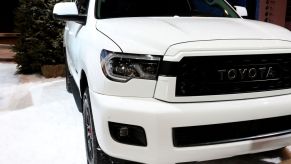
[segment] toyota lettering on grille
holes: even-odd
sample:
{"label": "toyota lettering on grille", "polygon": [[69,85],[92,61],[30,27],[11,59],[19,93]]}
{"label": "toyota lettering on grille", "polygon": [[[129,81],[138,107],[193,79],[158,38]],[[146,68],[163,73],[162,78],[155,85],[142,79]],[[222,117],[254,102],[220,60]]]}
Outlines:
{"label": "toyota lettering on grille", "polygon": [[223,69],[217,70],[217,72],[219,75],[220,81],[244,81],[263,80],[270,80],[275,79],[277,78],[277,74],[274,68],[275,67],[269,67],[266,66],[262,67],[255,67],[243,68],[239,68]]}
{"label": "toyota lettering on grille", "polygon": [[162,65],[163,75],[167,75],[171,77],[177,77],[176,84],[176,97],[189,96],[200,96],[215,95],[234,94],[258,92],[289,89],[291,88],[291,59],[290,54],[263,54],[257,55],[244,55],[222,56],[213,56],[185,57],[179,62],[168,62]]}

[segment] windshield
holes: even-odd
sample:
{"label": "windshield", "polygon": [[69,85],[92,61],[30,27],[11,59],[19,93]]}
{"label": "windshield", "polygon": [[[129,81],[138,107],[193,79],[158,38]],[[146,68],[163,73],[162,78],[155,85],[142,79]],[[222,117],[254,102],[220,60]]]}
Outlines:
{"label": "windshield", "polygon": [[197,16],[198,17],[224,17],[239,18],[235,11],[223,0],[98,0],[96,10],[97,18],[101,19],[108,18],[131,17],[170,17],[174,16],[187,17]]}

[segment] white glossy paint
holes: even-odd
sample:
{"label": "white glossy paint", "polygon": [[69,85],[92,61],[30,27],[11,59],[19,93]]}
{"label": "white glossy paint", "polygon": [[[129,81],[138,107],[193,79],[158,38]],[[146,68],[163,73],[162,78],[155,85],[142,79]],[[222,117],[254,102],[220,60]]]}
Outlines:
{"label": "white glossy paint", "polygon": [[60,15],[78,15],[78,12],[77,7],[75,3],[76,2],[60,2],[62,3],[58,3],[54,6],[53,13],[53,14]]}
{"label": "white glossy paint", "polygon": [[[230,40],[225,44],[233,46],[232,40],[251,40],[255,39],[260,40],[268,39],[283,40],[291,40],[291,36],[288,30],[278,26],[262,22],[236,18],[223,18],[191,17],[177,17],[159,18],[145,17],[143,18],[121,18],[98,20],[97,21],[96,27],[116,42],[124,52],[130,53],[164,55],[168,48],[173,45],[184,42],[219,40],[217,39]],[[256,46],[263,46],[261,45],[253,45]]]}
{"label": "white glossy paint", "polygon": [[291,41],[287,40],[262,39],[242,40],[231,40],[217,39],[219,40],[203,41],[198,41],[188,42],[176,44],[168,48],[168,49],[165,55],[164,60],[171,61],[180,61],[183,57],[190,56],[212,56],[233,55],[241,55],[245,54],[249,55],[256,54],[268,54],[285,53],[289,53],[291,48]]}
{"label": "white glossy paint", "polygon": [[[68,21],[66,25],[64,36],[64,45],[66,49],[69,69],[79,87],[82,71],[86,74],[89,87],[97,137],[101,147],[106,153],[114,157],[153,164],[166,164],[180,162],[208,160],[275,149],[291,144],[291,135],[288,135],[260,140],[197,147],[181,148],[173,148],[171,132],[172,127],[203,125],[259,119],[287,115],[291,115],[291,100],[290,90],[244,94],[200,97],[184,97],[178,98],[174,97],[175,85],[175,78],[159,77],[158,81],[133,79],[126,83],[115,82],[106,78],[101,70],[100,59],[100,54],[103,49],[117,52],[158,55],[163,56],[164,61],[178,61],[187,56],[205,56],[280,53],[291,53],[291,35],[289,31],[281,27],[267,23],[248,20],[227,18],[169,17],[118,18],[97,20],[94,15],[95,1],[91,0],[90,3],[86,25],[82,25]],[[109,134],[108,121],[137,125],[145,128],[148,142],[148,147],[140,147],[121,144],[114,141]],[[168,103],[164,101],[181,102],[179,103]],[[69,10],[62,13],[72,12]]]}
{"label": "white glossy paint", "polygon": [[235,6],[235,8],[238,14],[242,17],[248,16],[248,13],[246,8],[242,6]]}
{"label": "white glossy paint", "polygon": [[[291,95],[280,96],[268,98],[253,99],[245,100],[229,101],[198,103],[168,103],[151,98],[138,98],[114,96],[106,96],[90,91],[92,107],[94,112],[94,119],[98,140],[101,147],[106,153],[115,157],[151,164],[173,164],[178,162],[201,161],[229,157],[242,154],[245,154],[277,149],[291,144],[291,135],[287,135],[257,140],[204,146],[181,148],[174,148],[172,138],[172,127],[178,127],[213,124],[252,120],[280,116],[291,115]],[[111,137],[108,128],[108,121],[123,123],[141,126],[144,128],[147,136],[148,147],[139,147],[122,144],[115,142]]]}

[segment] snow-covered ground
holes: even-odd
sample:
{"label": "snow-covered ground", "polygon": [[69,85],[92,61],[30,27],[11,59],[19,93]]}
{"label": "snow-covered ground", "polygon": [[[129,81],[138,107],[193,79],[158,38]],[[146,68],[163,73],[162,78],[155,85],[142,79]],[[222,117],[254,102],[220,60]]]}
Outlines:
{"label": "snow-covered ground", "polygon": [[[37,75],[15,75],[17,65],[9,63],[0,63],[0,164],[86,164],[86,157],[83,133],[82,115],[78,112],[72,95],[68,94],[65,89],[65,81],[63,78],[45,79]],[[280,163],[281,160],[279,151],[258,154],[208,162],[203,162],[203,164],[233,164]]]}
{"label": "snow-covered ground", "polygon": [[26,76],[22,75],[15,75],[16,68],[16,64],[6,64],[0,63],[0,151],[0,164],[86,164],[86,158],[83,133],[82,115],[78,111],[76,107],[72,96],[65,91],[65,82],[63,78],[51,79],[45,79],[39,76],[35,75]]}

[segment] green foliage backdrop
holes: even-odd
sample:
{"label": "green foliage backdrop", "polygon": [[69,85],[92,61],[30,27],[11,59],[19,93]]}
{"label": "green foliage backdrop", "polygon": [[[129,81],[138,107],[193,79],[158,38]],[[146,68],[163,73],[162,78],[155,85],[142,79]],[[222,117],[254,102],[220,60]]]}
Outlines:
{"label": "green foliage backdrop", "polygon": [[30,74],[31,73],[40,73],[42,65],[51,65],[60,64],[64,63],[65,59],[63,52],[63,31],[64,23],[53,19],[53,15],[52,13],[54,5],[62,0],[19,0],[19,6],[15,13],[15,32],[20,33],[20,37],[17,42],[13,49],[16,53],[15,60],[18,65],[18,73]]}

